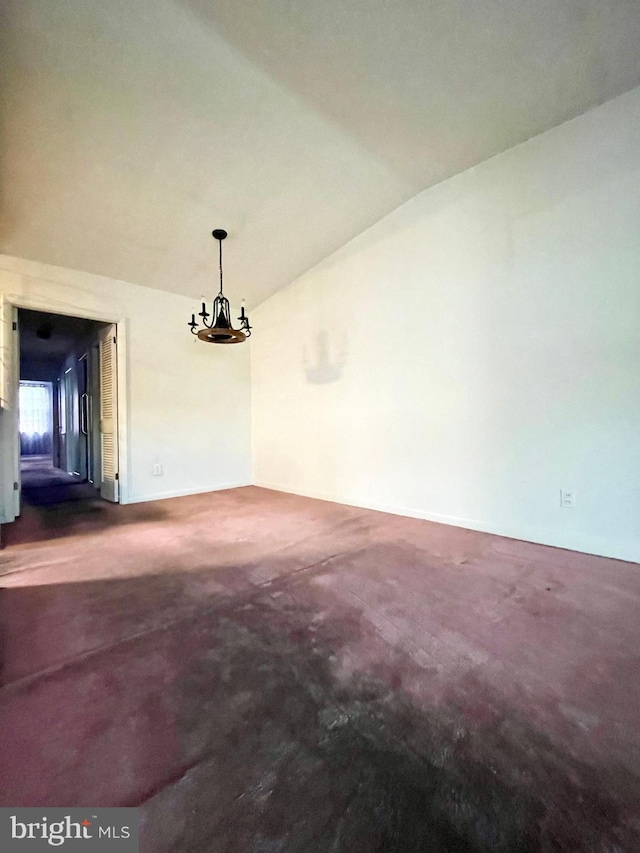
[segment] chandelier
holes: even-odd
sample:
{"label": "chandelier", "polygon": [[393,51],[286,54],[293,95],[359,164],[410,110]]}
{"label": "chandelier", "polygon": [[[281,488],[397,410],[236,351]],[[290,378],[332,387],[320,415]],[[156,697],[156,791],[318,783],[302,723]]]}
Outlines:
{"label": "chandelier", "polygon": [[[231,344],[243,342],[251,335],[251,328],[248,317],[245,313],[244,301],[241,310],[241,315],[237,318],[241,325],[240,329],[234,329],[231,324],[229,301],[223,294],[222,241],[228,236],[226,231],[222,229],[217,229],[212,232],[212,236],[219,241],[219,262],[220,290],[213,302],[211,314],[206,311],[206,303],[202,302],[202,309],[198,316],[202,318],[202,328],[198,329],[199,324],[193,313],[189,325],[191,333],[203,341],[220,344]],[[207,323],[208,317],[212,317],[211,323]]]}

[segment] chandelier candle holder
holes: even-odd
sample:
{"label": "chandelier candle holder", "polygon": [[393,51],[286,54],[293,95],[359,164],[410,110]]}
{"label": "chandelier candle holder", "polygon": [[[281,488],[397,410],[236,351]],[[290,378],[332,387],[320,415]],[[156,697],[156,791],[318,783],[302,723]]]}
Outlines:
{"label": "chandelier candle holder", "polygon": [[[222,229],[215,229],[211,234],[219,243],[219,264],[220,290],[213,302],[211,314],[206,309],[206,303],[202,302],[202,309],[198,316],[202,318],[203,329],[199,327],[195,314],[192,314],[191,320],[188,324],[193,335],[206,342],[221,344],[231,344],[243,342],[251,335],[251,328],[243,301],[241,311],[241,315],[237,318],[240,322],[240,329],[233,329],[231,322],[229,301],[223,294],[222,241],[228,236],[226,231]],[[211,323],[206,322],[211,317]]]}

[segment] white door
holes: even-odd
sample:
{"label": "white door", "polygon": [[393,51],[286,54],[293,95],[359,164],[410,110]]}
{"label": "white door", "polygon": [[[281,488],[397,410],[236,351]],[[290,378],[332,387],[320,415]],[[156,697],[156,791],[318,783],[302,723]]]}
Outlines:
{"label": "white door", "polygon": [[4,299],[1,306],[0,329],[0,523],[12,522],[20,513],[20,447],[19,424],[19,343],[18,310]]}
{"label": "white door", "polygon": [[116,325],[111,325],[100,332],[99,343],[100,413],[99,426],[101,441],[101,459],[100,496],[108,501],[119,502],[118,445],[117,378],[117,354]]}

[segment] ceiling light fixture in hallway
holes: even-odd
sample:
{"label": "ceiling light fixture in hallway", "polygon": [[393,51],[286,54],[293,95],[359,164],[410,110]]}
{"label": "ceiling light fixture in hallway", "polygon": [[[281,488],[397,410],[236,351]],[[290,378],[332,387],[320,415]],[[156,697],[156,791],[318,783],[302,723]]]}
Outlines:
{"label": "ceiling light fixture in hallway", "polygon": [[[198,316],[202,317],[202,324],[204,328],[199,329],[193,313],[190,323],[191,333],[203,341],[221,344],[231,344],[245,341],[251,334],[251,328],[243,303],[239,320],[241,324],[241,329],[234,329],[231,324],[229,301],[223,294],[222,241],[228,236],[226,231],[222,229],[215,229],[211,234],[219,243],[219,262],[220,290],[213,302],[211,314],[206,311],[206,303],[202,302],[202,309]],[[209,316],[213,318],[211,324],[206,323]]]}

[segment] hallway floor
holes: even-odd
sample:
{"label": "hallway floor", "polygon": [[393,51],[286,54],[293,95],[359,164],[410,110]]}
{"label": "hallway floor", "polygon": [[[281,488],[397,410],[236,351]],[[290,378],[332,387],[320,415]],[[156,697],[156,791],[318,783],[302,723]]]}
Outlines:
{"label": "hallway floor", "polygon": [[2,662],[0,700],[0,806],[140,805],[143,853],[354,853],[586,851],[629,853],[640,850],[640,566],[430,523],[250,487],[126,507],[96,501],[55,508],[27,506],[21,520],[2,529],[0,612]]}
{"label": "hallway floor", "polygon": [[25,503],[37,506],[50,506],[71,501],[80,501],[98,497],[98,492],[91,484],[61,469],[54,467],[51,456],[21,456],[21,472],[22,498]]}

